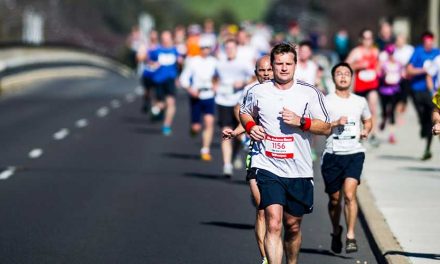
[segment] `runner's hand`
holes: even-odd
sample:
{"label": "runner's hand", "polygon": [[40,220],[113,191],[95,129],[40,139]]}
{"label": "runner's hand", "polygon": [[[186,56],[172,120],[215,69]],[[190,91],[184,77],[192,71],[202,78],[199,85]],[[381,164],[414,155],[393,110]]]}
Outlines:
{"label": "runner's hand", "polygon": [[435,124],[432,128],[432,131],[433,135],[440,135],[440,123]]}
{"label": "runner's hand", "polygon": [[341,116],[343,117],[339,118],[338,123],[338,125],[342,126],[346,124],[347,124],[348,120],[346,116]]}
{"label": "runner's hand", "polygon": [[360,136],[361,140],[367,139],[368,137],[368,133],[369,135],[368,131],[364,130],[362,130]]}
{"label": "runner's hand", "polygon": [[228,140],[233,138],[237,135],[234,134],[234,130],[233,130],[229,128],[222,130],[222,139],[224,140]]}
{"label": "runner's hand", "polygon": [[264,129],[260,126],[256,125],[251,128],[249,136],[253,139],[253,140],[258,141],[264,140],[266,135]]}
{"label": "runner's hand", "polygon": [[293,112],[284,107],[283,106],[283,111],[280,112],[281,115],[284,122],[285,123],[292,126],[296,126],[299,127],[300,125],[300,116],[297,115]]}
{"label": "runner's hand", "polygon": [[190,88],[187,90],[189,94],[192,98],[198,98],[199,94],[199,91],[196,89]]}

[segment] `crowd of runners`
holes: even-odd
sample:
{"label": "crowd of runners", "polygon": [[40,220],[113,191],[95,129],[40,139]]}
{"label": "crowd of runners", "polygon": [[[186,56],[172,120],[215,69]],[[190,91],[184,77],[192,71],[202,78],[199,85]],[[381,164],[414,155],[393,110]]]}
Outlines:
{"label": "crowd of runners", "polygon": [[[188,27],[176,27],[174,31],[150,32],[148,38],[138,46],[136,57],[145,93],[142,109],[153,121],[162,122],[162,132],[165,137],[188,131],[174,131],[172,127],[175,111],[187,111],[176,106],[176,91],[181,88],[187,93],[190,106],[190,134],[195,137],[201,134],[200,159],[206,162],[212,161],[211,148],[216,124],[222,133],[221,146],[224,176],[230,177],[242,164],[240,152],[247,145],[246,177],[257,206],[255,230],[259,249],[264,263],[281,263],[284,253],[288,263],[296,263],[301,242],[301,216],[313,212],[313,162],[317,157],[313,140],[318,135],[326,136],[326,145],[321,160],[321,171],[328,196],[328,210],[333,231],[331,235],[331,251],[341,253],[344,245],[342,236],[345,230],[345,253],[357,252],[358,248],[354,231],[357,217],[356,189],[360,183],[367,143],[372,147],[380,147],[379,131],[386,131],[388,144],[400,144],[395,132],[403,122],[409,98],[413,101],[420,124],[420,136],[426,139],[426,148],[420,160],[432,159],[431,144],[434,135],[440,134],[440,96],[438,92],[440,72],[440,50],[434,46],[435,35],[427,31],[420,36],[420,45],[414,47],[407,43],[407,36],[393,31],[391,23],[383,22],[377,35],[371,28],[359,30],[359,43],[351,50],[343,46],[343,32],[334,37],[340,62],[323,63],[315,54],[320,45],[298,30],[298,24],[293,24],[286,34],[273,34],[269,26],[262,24],[224,25],[218,34],[212,21],[207,19],[203,26],[195,24]],[[342,210],[345,214],[345,228],[340,224]]]}

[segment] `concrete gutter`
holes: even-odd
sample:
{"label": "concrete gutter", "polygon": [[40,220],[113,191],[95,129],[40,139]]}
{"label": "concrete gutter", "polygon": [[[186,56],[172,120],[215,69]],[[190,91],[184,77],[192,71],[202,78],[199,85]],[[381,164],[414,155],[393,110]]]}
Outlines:
{"label": "concrete gutter", "polygon": [[357,195],[359,208],[363,215],[368,229],[371,234],[378,252],[377,253],[381,256],[377,256],[380,262],[391,264],[411,264],[410,259],[398,253],[405,252],[402,248],[391,230],[385,218],[378,208],[375,200],[369,188],[367,181],[364,179],[358,189]]}

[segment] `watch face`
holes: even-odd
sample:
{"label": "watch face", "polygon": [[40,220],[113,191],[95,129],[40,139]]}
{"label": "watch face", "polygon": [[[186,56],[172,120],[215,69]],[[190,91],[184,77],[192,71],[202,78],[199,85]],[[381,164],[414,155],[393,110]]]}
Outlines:
{"label": "watch face", "polygon": [[305,125],[306,121],[304,117],[301,117],[300,121],[300,125],[303,126]]}

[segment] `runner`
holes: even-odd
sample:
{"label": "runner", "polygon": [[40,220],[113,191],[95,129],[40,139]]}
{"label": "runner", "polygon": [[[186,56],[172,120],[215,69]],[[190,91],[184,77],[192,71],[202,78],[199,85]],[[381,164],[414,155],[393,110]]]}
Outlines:
{"label": "runner", "polygon": [[433,98],[433,102],[435,105],[432,115],[432,121],[434,125],[433,124],[432,130],[432,134],[435,135],[440,135],[440,91],[439,89]]}
{"label": "runner", "polygon": [[[175,83],[177,76],[177,65],[182,62],[182,58],[178,54],[177,50],[173,44],[173,39],[170,31],[165,31],[161,33],[161,45],[155,50],[150,53],[150,60],[153,67],[157,68],[152,78],[156,86],[156,96],[158,103],[154,106],[162,111],[165,111],[165,117],[162,129],[163,135],[167,136],[171,135],[172,131],[171,127],[175,112],[175,93],[176,88]],[[153,112],[153,114],[158,114],[158,112]]]}
{"label": "runner", "polygon": [[[226,129],[230,129],[235,128],[238,124],[234,114],[234,108],[238,103],[244,88],[252,76],[253,68],[249,68],[248,63],[238,60],[237,55],[237,43],[233,38],[225,41],[224,46],[226,58],[219,61],[217,69],[218,81],[215,100],[218,108],[218,123],[222,131]],[[228,177],[232,177],[233,171],[232,160],[237,154],[240,147],[240,142],[235,138],[232,140],[222,141],[221,145],[223,160],[223,174]]]}
{"label": "runner", "polygon": [[355,77],[354,90],[355,94],[365,97],[369,105],[370,110],[371,110],[373,126],[369,140],[371,145],[376,147],[380,144],[375,134],[376,130],[375,128],[377,112],[378,98],[377,89],[379,85],[378,73],[379,69],[379,64],[378,60],[379,50],[374,46],[373,33],[370,29],[363,29],[360,34],[361,44],[355,48],[350,52],[346,61],[355,72]]}
{"label": "runner", "polygon": [[[262,264],[267,264],[267,260],[264,248],[264,236],[266,231],[265,224],[265,219],[264,210],[259,208],[260,200],[261,200],[260,195],[256,181],[255,169],[251,169],[250,164],[251,166],[251,154],[249,153],[246,159],[247,160],[246,164],[247,172],[246,179],[249,183],[250,188],[253,199],[254,199],[257,210],[255,226],[255,233],[259,249],[262,259]],[[270,61],[270,57],[266,55],[257,60],[255,67],[255,74],[258,80],[248,85],[244,88],[243,97],[239,102],[242,102],[241,107],[243,107],[246,100],[245,96],[248,92],[251,89],[257,85],[271,80],[273,79],[273,74],[272,67]],[[222,133],[223,140],[227,140],[235,137],[245,132],[245,130],[240,123],[234,130],[230,129],[225,129]],[[251,141],[248,147],[252,148],[253,142]]]}
{"label": "runner", "polygon": [[342,243],[341,239],[343,228],[339,225],[341,213],[341,202],[343,196],[344,198],[344,210],[347,230],[345,251],[348,253],[356,252],[358,248],[354,233],[358,209],[356,197],[356,193],[357,187],[360,183],[360,178],[365,157],[365,150],[359,140],[367,138],[372,126],[372,120],[366,99],[350,92],[350,88],[352,81],[353,71],[347,63],[342,62],[336,65],[332,69],[332,75],[336,90],[332,93],[326,96],[332,120],[332,134],[328,137],[322,160],[321,170],[325,185],[325,191],[329,196],[328,210],[333,229],[331,245],[331,250],[336,253],[340,253],[342,249]]}
{"label": "runner", "polygon": [[258,85],[248,93],[245,104],[240,113],[241,122],[252,139],[256,141],[253,147],[251,167],[256,170],[257,183],[261,194],[260,208],[264,210],[266,218],[266,233],[264,241],[265,249],[269,263],[274,264],[281,263],[283,256],[282,227],[284,223],[285,230],[284,243],[288,264],[297,263],[301,240],[300,226],[303,214],[311,213],[313,206],[313,172],[310,143],[312,133],[326,135],[330,133],[330,124],[322,93],[313,86],[294,79],[297,55],[294,46],[289,43],[282,43],[275,46],[271,52],[271,62],[275,80]]}
{"label": "runner", "polygon": [[201,118],[203,118],[203,122],[204,128],[202,134],[202,147],[200,151],[202,161],[211,161],[212,159],[210,152],[210,148],[214,131],[214,123],[215,103],[214,99],[215,93],[213,89],[213,81],[216,73],[217,61],[216,57],[210,56],[212,47],[216,44],[209,38],[201,37],[199,43],[201,50],[201,55],[192,58],[188,58],[185,65],[179,80],[182,87],[186,89],[190,95],[191,117],[191,135],[197,135],[202,129],[202,123]]}
{"label": "runner", "polygon": [[400,91],[400,85],[402,77],[403,70],[403,66],[394,58],[395,46],[394,44],[388,44],[381,53],[380,57],[384,57],[380,64],[381,66],[381,70],[379,74],[381,82],[379,89],[380,99],[382,110],[381,108],[381,113],[382,119],[380,125],[380,130],[384,130],[387,123],[389,123],[389,135],[388,142],[392,144],[396,143],[395,134],[394,136],[395,128],[395,111],[398,100],[398,95]]}
{"label": "runner", "polygon": [[412,97],[418,116],[419,122],[421,126],[421,137],[427,139],[425,150],[421,160],[427,160],[432,157],[431,148],[432,136],[432,132],[431,114],[433,110],[432,95],[432,91],[428,88],[427,77],[427,62],[432,60],[440,54],[440,50],[434,47],[434,35],[430,32],[424,32],[422,36],[423,45],[416,48],[407,67],[407,73],[411,78]]}
{"label": "runner", "polygon": [[158,34],[156,30],[152,30],[149,34],[149,38],[148,42],[140,46],[137,55],[137,61],[140,66],[141,78],[141,83],[144,89],[143,103],[141,109],[141,111],[145,113],[149,113],[152,104],[153,98],[153,93],[155,86],[153,79],[154,74],[156,70],[153,65],[148,62],[149,54],[158,47],[159,43],[158,42]]}
{"label": "runner", "polygon": [[311,41],[303,41],[299,43],[298,56],[298,63],[296,67],[295,74],[295,79],[297,79],[310,84],[313,85],[316,83],[318,69],[318,65],[311,59],[313,54],[312,45]]}

